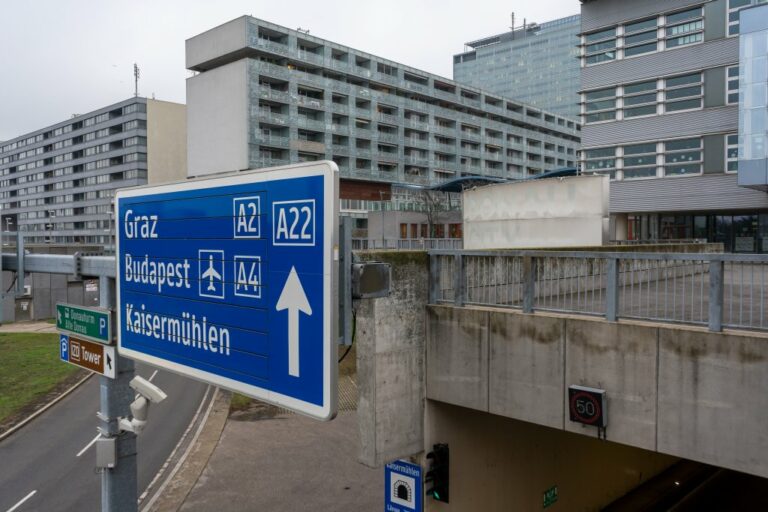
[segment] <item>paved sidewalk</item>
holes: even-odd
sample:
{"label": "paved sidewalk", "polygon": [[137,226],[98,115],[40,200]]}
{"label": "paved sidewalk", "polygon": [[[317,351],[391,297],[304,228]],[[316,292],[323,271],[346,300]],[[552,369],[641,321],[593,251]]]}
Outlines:
{"label": "paved sidewalk", "polygon": [[0,325],[0,333],[57,333],[56,325],[43,321],[31,321],[29,322],[17,322]]}
{"label": "paved sidewalk", "polygon": [[358,437],[356,411],[343,411],[331,422],[321,422],[283,412],[271,408],[260,417],[246,417],[245,421],[232,419],[227,422],[215,451],[180,510],[187,512],[232,511],[253,511],[290,512],[323,510],[343,512],[375,511],[383,508],[383,469],[370,469],[357,462]]}

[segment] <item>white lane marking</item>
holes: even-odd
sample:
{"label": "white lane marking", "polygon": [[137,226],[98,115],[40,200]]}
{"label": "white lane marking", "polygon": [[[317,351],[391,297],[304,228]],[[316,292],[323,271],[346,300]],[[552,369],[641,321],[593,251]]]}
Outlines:
{"label": "white lane marking", "polygon": [[77,453],[76,457],[79,457],[86,451],[99,439],[100,435],[101,434],[97,434],[81,451]]}
{"label": "white lane marking", "polygon": [[185,450],[174,467],[146,505],[141,510],[141,512],[147,512],[152,509],[155,502],[162,494],[164,490],[171,482],[190,454],[205,425],[210,414],[218,393],[218,388],[214,388],[209,385],[206,389],[204,396],[193,418],[176,446],[145,491],[141,496],[139,500],[141,502],[146,498],[147,494],[166,468],[176,452],[180,448],[182,443],[190,432],[202,410],[206,403],[209,391],[212,391],[208,405],[198,427]]}
{"label": "white lane marking", "polygon": [[19,508],[19,507],[29,499],[36,494],[37,490],[32,490],[27,496],[22,499],[7,511],[8,512],[12,512]]}
{"label": "white lane marking", "polygon": [[155,370],[151,376],[150,376],[148,380],[151,382],[157,374],[158,372],[158,370]]}

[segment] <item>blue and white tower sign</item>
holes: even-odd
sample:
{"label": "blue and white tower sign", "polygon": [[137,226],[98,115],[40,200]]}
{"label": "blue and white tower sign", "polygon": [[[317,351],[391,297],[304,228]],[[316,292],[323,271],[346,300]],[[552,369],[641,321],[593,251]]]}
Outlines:
{"label": "blue and white tower sign", "polygon": [[336,414],[336,362],[337,280],[338,169],[332,161],[311,163],[170,184],[121,190],[116,195],[118,338],[119,354],[136,359],[322,419],[330,419]]}

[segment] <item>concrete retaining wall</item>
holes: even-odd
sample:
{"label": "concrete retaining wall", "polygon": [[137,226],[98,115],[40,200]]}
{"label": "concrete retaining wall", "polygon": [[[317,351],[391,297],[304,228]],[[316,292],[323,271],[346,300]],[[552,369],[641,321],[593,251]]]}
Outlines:
{"label": "concrete retaining wall", "polygon": [[768,395],[763,390],[768,389],[768,334],[744,332],[713,333],[694,327],[624,321],[613,323],[598,319],[541,313],[527,315],[513,310],[428,306],[427,374],[426,398],[596,438],[596,429],[568,421],[567,386],[575,384],[607,389],[608,440],[631,446],[768,477]]}

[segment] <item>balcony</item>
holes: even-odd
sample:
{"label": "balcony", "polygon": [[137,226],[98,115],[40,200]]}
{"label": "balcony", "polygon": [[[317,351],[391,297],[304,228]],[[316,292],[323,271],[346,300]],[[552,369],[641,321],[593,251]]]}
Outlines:
{"label": "balcony", "polygon": [[267,40],[266,39],[256,38],[251,41],[251,46],[254,48],[281,55],[286,56],[290,55],[290,49],[288,45]]}
{"label": "balcony", "polygon": [[258,157],[250,162],[252,168],[262,168],[279,166],[288,164],[291,162],[287,159],[276,158],[268,157]]}
{"label": "balcony", "polygon": [[281,136],[261,134],[262,135],[256,134],[253,139],[253,142],[260,144],[267,145],[274,147],[288,147],[290,142],[289,137],[285,136]]}
{"label": "balcony", "polygon": [[425,167],[430,165],[430,161],[427,157],[415,156],[411,156],[407,155],[403,158],[406,165],[413,165]]}
{"label": "balcony", "polygon": [[482,140],[481,136],[479,132],[474,132],[462,130],[460,134],[460,139],[480,143]]}
{"label": "balcony", "polygon": [[330,105],[331,105],[331,110],[332,112],[341,114],[345,115],[349,115],[350,111],[349,107],[346,105],[332,102]]}
{"label": "balcony", "polygon": [[349,155],[351,150],[351,148],[346,145],[334,144],[331,146],[333,154],[340,154]]}
{"label": "balcony", "polygon": [[325,131],[327,127],[324,121],[303,117],[297,117],[297,125],[302,128],[307,128],[321,131]]}
{"label": "balcony", "polygon": [[378,137],[377,137],[380,142],[386,142],[398,144],[400,143],[402,139],[397,135],[395,134],[390,134],[379,132],[378,133]]}
{"label": "balcony", "polygon": [[259,110],[256,116],[259,122],[263,122],[273,124],[283,125],[287,126],[289,123],[288,117],[283,114],[274,113],[268,110]]}
{"label": "balcony", "polygon": [[259,87],[258,92],[259,98],[271,100],[286,103],[290,103],[291,97],[287,92],[274,90],[267,87]]}
{"label": "balcony", "polygon": [[333,124],[329,127],[333,133],[340,134],[348,134],[349,132],[349,125],[343,124]]}
{"label": "balcony", "polygon": [[299,50],[297,53],[298,59],[308,62],[316,64],[326,66],[326,61],[325,56],[305,51]]}
{"label": "balcony", "polygon": [[324,110],[325,106],[325,102],[323,100],[304,96],[302,95],[298,95],[297,103],[299,105],[316,109]]}
{"label": "balcony", "polygon": [[406,118],[403,123],[405,127],[413,128],[421,130],[426,131],[430,130],[430,126],[428,122],[424,121],[418,121],[420,120]]}
{"label": "balcony", "polygon": [[376,118],[378,121],[390,124],[399,124],[400,120],[398,116],[388,114],[378,113],[377,112]]}

